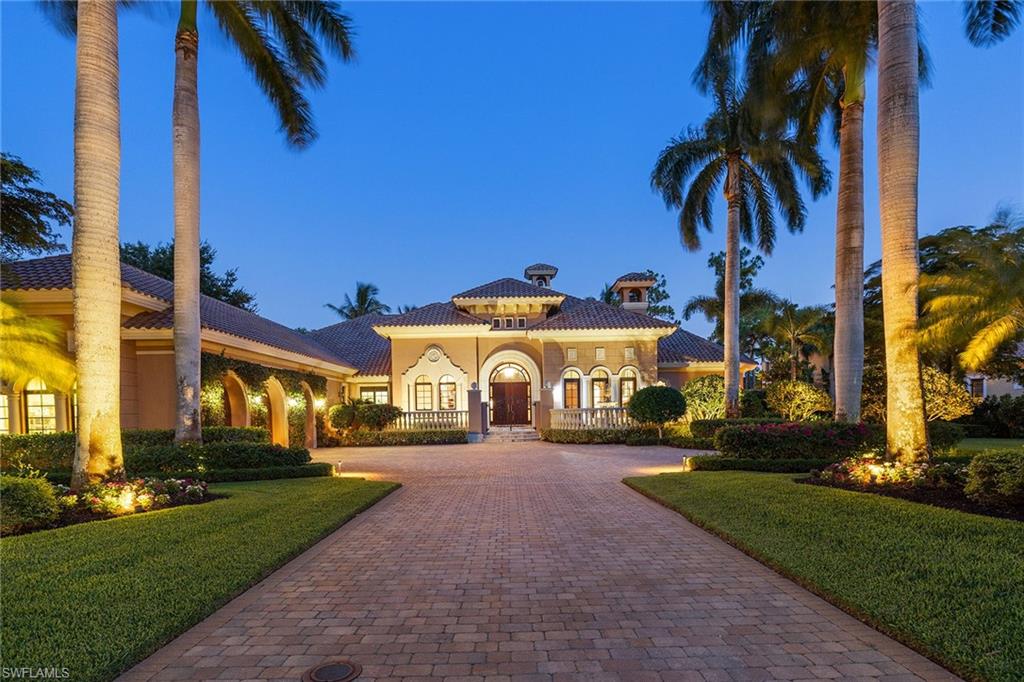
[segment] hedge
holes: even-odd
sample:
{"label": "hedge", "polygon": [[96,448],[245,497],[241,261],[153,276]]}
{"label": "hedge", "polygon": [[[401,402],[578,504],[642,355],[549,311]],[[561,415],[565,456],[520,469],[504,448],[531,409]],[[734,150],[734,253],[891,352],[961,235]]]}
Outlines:
{"label": "hedge", "polygon": [[[45,471],[70,471],[73,461],[76,435],[72,431],[48,434],[21,434],[0,436],[0,470],[6,470],[15,462],[20,462]],[[240,442],[257,443],[269,443],[269,432],[265,428],[211,426],[202,428],[204,443]],[[132,429],[122,431],[122,445],[126,454],[142,448],[160,445],[172,445],[174,441],[174,429],[146,430]]]}
{"label": "hedge", "polygon": [[169,445],[149,446],[125,455],[125,468],[129,473],[146,472],[200,471],[226,469],[241,469],[280,466],[297,466],[310,462],[310,452],[304,448],[289,448],[265,443],[227,442],[217,442],[207,445],[187,445],[183,446]]}
{"label": "hedge", "polygon": [[984,504],[1024,509],[1024,454],[1019,450],[994,450],[979,453],[975,456],[968,467],[967,480],[964,491],[971,498]]}
{"label": "hedge", "polygon": [[782,423],[786,420],[779,418],[734,418],[732,419],[706,419],[694,420],[689,423],[690,430],[693,436],[700,438],[713,438],[718,431],[723,428],[732,426],[749,425],[755,425],[775,423]]}
{"label": "hedge", "polygon": [[802,423],[790,422],[725,427],[719,430],[714,437],[715,447],[726,457],[757,459],[827,459],[833,462],[862,453],[884,442],[884,431],[877,425],[813,422]]}
{"label": "hedge", "polygon": [[59,509],[53,486],[44,478],[23,478],[11,476],[0,476],[0,533],[5,535],[46,525],[57,518]]}
{"label": "hedge", "polygon": [[344,447],[377,446],[398,446],[460,444],[468,442],[468,431],[456,429],[445,430],[399,431],[376,431],[360,429],[342,435],[331,441],[329,445]]}
{"label": "hedge", "polygon": [[928,434],[933,453],[946,453],[953,449],[960,441],[964,439],[966,433],[962,426],[954,423],[939,421],[933,421],[927,423]]}
{"label": "hedge", "polygon": [[666,439],[666,444],[672,447],[687,449],[710,450],[715,450],[715,445],[712,438],[700,438],[683,435],[672,435]]}
{"label": "hedge", "polygon": [[[142,478],[196,478],[211,483],[264,480],[303,478],[332,476],[332,464],[319,462],[292,466],[273,466],[254,468],[208,470],[204,471],[187,470],[166,472],[161,471],[143,472],[133,472],[131,476]],[[70,481],[70,472],[48,472],[46,480],[50,483],[67,485]]]}
{"label": "hedge", "polygon": [[718,471],[735,470],[780,473],[805,473],[818,469],[822,469],[833,462],[829,459],[765,459],[733,458],[710,455],[690,457],[686,459],[686,464],[690,471]]}
{"label": "hedge", "polygon": [[540,433],[542,440],[554,443],[567,444],[654,444],[658,443],[657,429],[652,427],[635,427],[622,429],[585,429],[581,430],[565,429],[542,429]]}

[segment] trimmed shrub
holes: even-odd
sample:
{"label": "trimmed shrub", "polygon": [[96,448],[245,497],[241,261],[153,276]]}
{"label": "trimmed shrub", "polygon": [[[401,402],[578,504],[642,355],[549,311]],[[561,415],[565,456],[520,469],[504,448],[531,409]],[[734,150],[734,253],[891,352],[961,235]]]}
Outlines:
{"label": "trimmed shrub", "polygon": [[217,469],[200,472],[191,471],[181,472],[174,472],[170,475],[175,478],[193,478],[200,477],[208,483],[301,478],[332,476],[333,466],[329,463],[320,462],[299,465],[285,466],[272,466],[253,468],[223,469]]}
{"label": "trimmed shrub", "polygon": [[[922,366],[923,395],[927,420],[950,420],[972,414],[976,408],[976,403],[971,397],[964,384],[938,369],[928,366]],[[873,363],[865,366],[863,377],[862,408],[862,419],[869,421],[884,422],[886,418],[886,374],[884,366],[878,363]]]}
{"label": "trimmed shrub", "polygon": [[965,431],[960,425],[942,421],[933,421],[927,423],[927,428],[932,451],[936,453],[944,453],[953,449],[966,435]]}
{"label": "trimmed shrub", "polygon": [[[70,471],[72,467],[76,437],[73,431],[49,434],[24,434],[0,436],[0,470],[6,471],[19,462],[44,471]],[[212,426],[202,428],[204,443],[229,442],[269,443],[270,438],[268,429],[252,427],[232,427]],[[174,445],[174,429],[145,430],[137,429],[122,430],[122,443],[126,458],[133,452],[152,446]]]}
{"label": "trimmed shrub", "polygon": [[980,503],[1013,508],[1024,508],[1024,454],[1019,450],[995,450],[978,453],[968,466],[967,481],[964,491],[968,496]]}
{"label": "trimmed shrub", "polygon": [[716,456],[695,456],[686,459],[687,465],[691,471],[720,471],[733,470],[781,473],[806,473],[824,468],[833,462],[827,459],[765,459],[731,458]]}
{"label": "trimmed shrub", "polygon": [[766,399],[766,391],[759,389],[749,389],[741,392],[740,397],[741,417],[751,419],[761,419],[769,417],[770,413]]}
{"label": "trimmed shrub", "polygon": [[717,431],[723,428],[731,426],[748,425],[754,425],[774,423],[783,423],[784,420],[777,418],[746,418],[726,419],[708,419],[692,421],[689,425],[692,435],[699,438],[713,438]]}
{"label": "trimmed shrub", "polygon": [[630,400],[627,409],[630,417],[641,424],[650,424],[657,425],[659,439],[661,438],[664,425],[682,417],[686,411],[687,404],[685,399],[680,391],[666,386],[648,386],[636,392]]}
{"label": "trimmed shrub", "polygon": [[328,414],[329,423],[337,430],[344,431],[365,428],[373,430],[381,430],[393,422],[403,414],[401,408],[388,404],[378,404],[370,401],[358,399],[352,399],[346,402],[331,407]]}
{"label": "trimmed shrub", "polygon": [[701,438],[679,434],[671,435],[666,439],[665,443],[671,447],[687,449],[710,450],[715,450],[714,440],[710,438]]}
{"label": "trimmed shrub", "polygon": [[884,442],[884,433],[881,428],[873,425],[826,422],[809,422],[733,426],[720,429],[716,434],[714,440],[716,448],[726,457],[757,459],[818,459],[833,462],[868,451]]}
{"label": "trimmed shrub", "polygon": [[338,446],[345,447],[372,446],[403,446],[426,445],[459,444],[468,442],[468,431],[455,429],[449,430],[397,431],[375,431],[364,429],[360,429],[343,434],[336,442]]}
{"label": "trimmed shrub", "polygon": [[547,442],[566,444],[627,444],[631,439],[636,444],[646,444],[653,440],[652,444],[656,443],[658,438],[656,429],[648,427],[637,427],[622,429],[587,429],[583,430],[561,429],[545,429],[541,431],[541,438]]}
{"label": "trimmed shrub", "polygon": [[26,478],[11,476],[0,476],[0,533],[4,534],[21,532],[47,525],[56,520],[59,514],[58,504],[53,486],[45,478]]}
{"label": "trimmed shrub", "polygon": [[830,414],[833,409],[832,399],[827,392],[811,384],[801,381],[780,381],[770,384],[766,392],[766,401],[771,410],[790,421],[805,421],[819,414]]}
{"label": "trimmed shrub", "polygon": [[188,445],[184,446],[166,445],[151,446],[125,455],[125,468],[132,476],[141,473],[219,470],[301,465],[310,462],[310,452],[304,448],[287,448],[265,443],[227,442],[215,442],[204,446]]}
{"label": "trimmed shrub", "polygon": [[966,426],[970,437],[1024,438],[1024,396],[1013,397],[1008,395],[998,397],[989,396],[976,406],[971,416],[962,418],[962,425]]}
{"label": "trimmed shrub", "polygon": [[691,421],[697,420],[718,419],[725,417],[725,397],[724,378],[720,375],[710,375],[697,378],[686,382],[680,389],[686,402],[686,418]]}

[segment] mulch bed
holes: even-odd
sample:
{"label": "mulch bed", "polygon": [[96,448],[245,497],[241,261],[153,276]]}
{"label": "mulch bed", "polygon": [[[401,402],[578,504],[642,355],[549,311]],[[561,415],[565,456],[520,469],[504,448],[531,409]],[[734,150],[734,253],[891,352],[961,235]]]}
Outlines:
{"label": "mulch bed", "polygon": [[962,490],[956,488],[942,487],[908,486],[885,485],[865,486],[830,482],[810,477],[795,479],[798,483],[843,489],[858,492],[881,495],[939,507],[947,508],[969,513],[1020,521],[1024,521],[1024,509],[994,507],[980,504],[967,497]]}

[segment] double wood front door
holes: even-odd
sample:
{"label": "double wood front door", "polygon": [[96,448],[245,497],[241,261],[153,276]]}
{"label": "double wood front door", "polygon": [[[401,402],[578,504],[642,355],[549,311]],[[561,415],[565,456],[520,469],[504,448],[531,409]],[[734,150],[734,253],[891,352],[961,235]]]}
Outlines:
{"label": "double wood front door", "polygon": [[503,382],[491,384],[492,411],[491,420],[491,425],[530,425],[530,398],[528,382]]}

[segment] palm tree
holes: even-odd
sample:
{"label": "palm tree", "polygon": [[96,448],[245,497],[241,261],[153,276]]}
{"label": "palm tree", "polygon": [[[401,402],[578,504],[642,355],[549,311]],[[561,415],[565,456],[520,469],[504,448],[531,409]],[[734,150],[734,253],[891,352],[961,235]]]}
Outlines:
{"label": "palm tree", "polygon": [[821,324],[827,312],[825,308],[818,306],[801,307],[790,301],[784,299],[779,301],[775,312],[767,319],[767,330],[780,344],[789,346],[790,368],[790,380],[797,380],[799,375],[799,362],[804,346],[811,345],[815,341],[820,341]]}
{"label": "palm tree", "polygon": [[[323,0],[307,0],[261,3],[238,0],[211,0],[206,4],[226,37],[236,47],[252,76],[276,109],[289,145],[302,149],[317,137],[308,102],[303,93],[303,86],[322,86],[327,75],[319,41],[346,61],[353,56],[349,18],[342,14],[337,3]],[[175,43],[175,73],[172,117],[173,143],[175,249],[174,254],[174,336],[177,397],[176,442],[201,441],[200,402],[200,232],[199,225],[200,155],[199,136],[197,0],[181,0]]]}
{"label": "palm tree", "polygon": [[926,322],[922,332],[922,340],[926,345],[951,337],[961,337],[966,329],[969,340],[959,358],[961,366],[966,370],[977,371],[992,361],[1001,347],[1024,339],[1024,229],[1009,229],[994,236],[993,240],[975,241],[975,247],[960,250],[954,269],[922,275],[922,291],[926,299],[924,309]]}
{"label": "palm tree", "polygon": [[118,26],[116,6],[112,0],[77,3],[76,82],[74,144],[74,197],[75,213],[72,256],[74,334],[79,408],[71,486],[77,488],[123,466],[120,411],[120,360],[121,278],[119,258],[119,205],[120,141]]}
{"label": "palm tree", "polygon": [[775,238],[775,208],[779,210],[791,232],[802,230],[805,220],[805,207],[797,186],[797,172],[807,179],[815,196],[827,191],[829,180],[823,161],[813,148],[801,144],[781,126],[766,124],[746,94],[746,88],[735,81],[730,59],[716,59],[707,79],[716,107],[701,128],[690,128],[686,134],[672,139],[660,154],[651,176],[651,187],[661,194],[667,206],[680,210],[678,223],[682,241],[689,250],[700,248],[698,226],[712,229],[712,201],[717,188],[724,183],[727,211],[723,325],[725,365],[726,412],[729,417],[739,416],[740,238],[753,242],[756,233],[758,247],[765,253],[771,253]]}
{"label": "palm tree", "polygon": [[[754,279],[764,262],[760,255],[752,255],[748,247],[742,247],[740,253],[740,291],[739,306],[742,313],[740,320],[740,339],[741,351],[748,354],[754,353],[762,316],[769,310],[773,310],[777,302],[777,296],[769,290],[752,286]],[[683,309],[683,318],[687,320],[696,315],[701,315],[709,322],[715,323],[710,337],[713,341],[722,342],[724,333],[725,252],[718,252],[709,257],[708,264],[715,273],[714,295],[697,295],[690,298]]]}
{"label": "palm tree", "polygon": [[[919,121],[917,56],[919,52],[915,0],[878,0],[878,155],[882,240],[882,289],[887,381],[887,448],[889,455],[910,463],[928,456],[929,446],[926,428],[918,336],[918,308],[919,270],[917,248],[917,220],[919,153]],[[1023,6],[1016,0],[972,0],[965,5],[966,30],[972,43],[984,46],[991,45],[1007,36],[1019,21]]]}
{"label": "palm tree", "polygon": [[335,312],[344,319],[353,319],[370,314],[382,314],[390,312],[391,308],[379,299],[379,289],[375,284],[356,281],[355,301],[351,299],[348,294],[345,294],[345,302],[341,306],[328,303],[324,305]]}
{"label": "palm tree", "polygon": [[64,329],[58,322],[47,318],[27,315],[20,306],[6,300],[0,302],[0,335],[3,339],[4,353],[0,355],[0,376],[14,383],[34,377],[39,377],[48,385],[65,392],[71,389],[75,379],[75,366],[73,361],[66,356],[61,347],[66,343]]}

